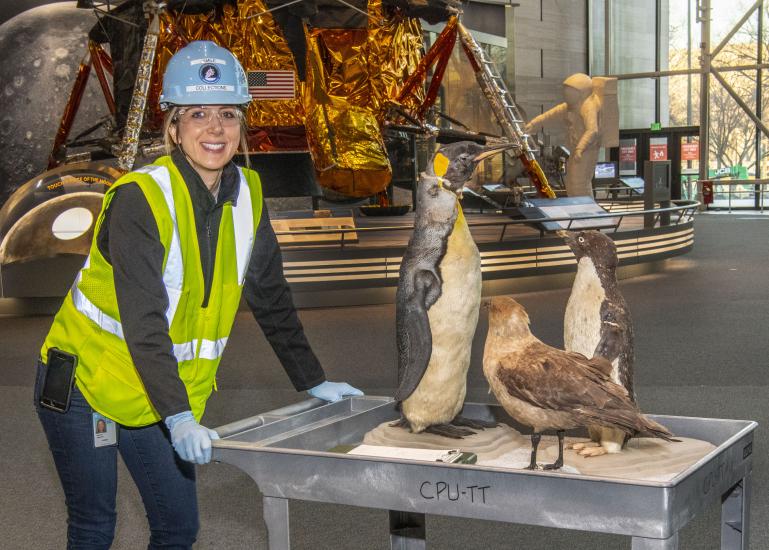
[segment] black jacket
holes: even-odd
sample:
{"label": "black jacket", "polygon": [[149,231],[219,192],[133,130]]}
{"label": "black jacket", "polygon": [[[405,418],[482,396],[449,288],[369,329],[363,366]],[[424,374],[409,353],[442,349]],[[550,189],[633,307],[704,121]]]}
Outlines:
{"label": "black jacket", "polygon": [[[148,202],[138,185],[129,183],[116,190],[97,237],[98,248],[112,266],[119,312],[128,349],[151,402],[162,418],[190,409],[185,387],[179,376],[165,313],[168,301],[162,278],[163,247],[160,241],[158,228]],[[254,316],[281,362],[295,388],[299,391],[308,389],[326,380],[323,371],[306,338],[296,312],[282,268],[282,256],[264,204],[245,280],[244,296]],[[196,229],[205,284],[204,306],[208,301],[222,207],[226,202],[238,203],[239,173],[232,161],[223,170],[219,197],[216,201],[183,155],[177,150],[171,157],[188,187],[194,208]]]}

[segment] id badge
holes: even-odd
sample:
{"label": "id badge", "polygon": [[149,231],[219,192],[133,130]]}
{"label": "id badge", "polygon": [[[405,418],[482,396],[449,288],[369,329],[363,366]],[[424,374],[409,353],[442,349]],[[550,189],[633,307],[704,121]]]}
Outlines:
{"label": "id badge", "polygon": [[94,447],[96,448],[116,445],[118,441],[117,431],[117,424],[112,420],[96,412],[93,412],[92,419],[94,442]]}

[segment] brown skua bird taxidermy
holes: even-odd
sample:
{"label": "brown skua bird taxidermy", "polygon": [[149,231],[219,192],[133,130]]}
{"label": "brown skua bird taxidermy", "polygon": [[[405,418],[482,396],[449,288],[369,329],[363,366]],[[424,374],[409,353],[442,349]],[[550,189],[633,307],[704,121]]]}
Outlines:
{"label": "brown skua bird taxidermy", "polygon": [[493,297],[489,305],[489,328],[484,352],[483,371],[498,401],[513,419],[533,429],[531,461],[527,469],[536,469],[537,448],[542,432],[549,429],[557,430],[559,453],[555,463],[544,465],[543,469],[560,469],[563,465],[564,430],[584,426],[602,426],[617,429],[628,435],[645,434],[671,441],[677,441],[665,427],[644,416],[623,387],[610,380],[611,364],[602,357],[587,358],[581,354],[560,350],[544,344],[530,332],[528,315],[522,306],[510,297]]}
{"label": "brown skua bird taxidermy", "polygon": [[396,297],[396,332],[398,351],[398,388],[395,394],[402,416],[397,425],[417,433],[425,431],[452,438],[460,438],[474,434],[472,430],[496,426],[496,423],[464,418],[460,414],[464,403],[472,342],[476,329],[481,297],[481,268],[480,255],[459,204],[458,196],[480,161],[510,148],[511,144],[483,145],[464,141],[444,145],[434,154],[419,181],[413,233],[402,258]]}
{"label": "brown skua bird taxidermy", "polygon": [[[594,230],[577,232],[559,231],[560,235],[574,254],[578,263],[577,272],[564,316],[564,350],[579,353],[587,357],[601,356],[612,364],[611,380],[625,388],[630,399],[635,403],[634,384],[634,341],[632,320],[626,303],[619,289],[616,273],[618,262],[616,246],[609,236]],[[569,446],[583,456],[588,457],[620,452],[629,437],[620,429],[597,426],[588,426],[591,442],[576,443]]]}

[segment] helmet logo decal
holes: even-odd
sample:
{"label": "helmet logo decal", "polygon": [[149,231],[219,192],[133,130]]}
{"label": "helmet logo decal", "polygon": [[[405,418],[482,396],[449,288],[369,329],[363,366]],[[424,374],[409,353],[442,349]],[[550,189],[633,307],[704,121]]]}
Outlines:
{"label": "helmet logo decal", "polygon": [[159,100],[162,109],[166,109],[170,105],[209,105],[213,104],[238,105],[246,105],[251,99],[243,69],[235,56],[229,51],[210,41],[192,41],[174,54],[168,62],[163,79],[163,87]]}
{"label": "helmet logo decal", "polygon": [[204,82],[210,84],[216,83],[220,78],[220,70],[215,65],[211,64],[205,64],[200,67],[199,73],[200,79]]}

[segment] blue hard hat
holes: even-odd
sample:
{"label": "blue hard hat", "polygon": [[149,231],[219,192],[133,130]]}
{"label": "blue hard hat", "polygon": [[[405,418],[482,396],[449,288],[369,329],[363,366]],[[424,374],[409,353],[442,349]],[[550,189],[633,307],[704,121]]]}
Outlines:
{"label": "blue hard hat", "polygon": [[164,73],[162,90],[159,101],[162,109],[167,109],[169,105],[246,105],[251,99],[248,90],[247,78],[241,65],[235,56],[228,50],[210,41],[193,41],[173,55],[169,61]]}

